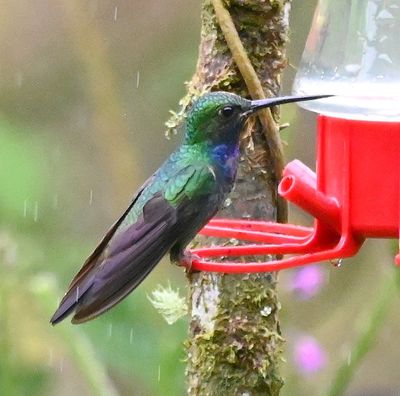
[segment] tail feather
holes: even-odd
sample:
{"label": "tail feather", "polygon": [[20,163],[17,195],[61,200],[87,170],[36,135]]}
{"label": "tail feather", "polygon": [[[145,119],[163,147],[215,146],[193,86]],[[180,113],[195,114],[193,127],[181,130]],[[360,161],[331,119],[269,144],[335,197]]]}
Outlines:
{"label": "tail feather", "polygon": [[49,322],[54,325],[62,321],[74,311],[79,304],[79,303],[85,295],[88,290],[92,287],[94,278],[93,274],[89,274],[91,275],[83,280],[77,285],[68,291],[61,301],[59,307],[53,315]]}
{"label": "tail feather", "polygon": [[51,324],[56,324],[75,311],[72,323],[81,323],[92,319],[108,310],[124,298],[141,283],[154,267],[168,251],[176,241],[177,236],[176,217],[176,210],[162,196],[156,195],[146,205],[142,216],[132,225],[117,233],[115,228],[110,236],[100,249],[96,249],[94,254],[89,258],[72,282],[68,291],[62,300],[59,307],[51,319]]}
{"label": "tail feather", "polygon": [[123,258],[109,259],[104,267],[104,270],[97,273],[92,285],[79,301],[75,308],[75,313],[72,319],[72,323],[77,324],[85,322],[92,319],[109,310],[132,292],[147,276],[170,248],[173,243],[167,238],[162,238],[163,230],[159,230],[160,232],[153,234],[151,245],[142,244],[133,246],[125,253]]}

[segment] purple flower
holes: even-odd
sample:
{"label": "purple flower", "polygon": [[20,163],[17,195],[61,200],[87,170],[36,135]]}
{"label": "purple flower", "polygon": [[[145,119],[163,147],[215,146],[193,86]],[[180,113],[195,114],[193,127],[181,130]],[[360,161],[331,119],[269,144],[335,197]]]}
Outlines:
{"label": "purple flower", "polygon": [[311,336],[303,336],[296,341],[294,348],[294,362],[299,372],[305,375],[312,374],[319,371],[324,368],[327,362],[327,357],[326,353],[315,338]]}
{"label": "purple flower", "polygon": [[326,282],[326,277],[324,269],[317,265],[313,265],[311,266],[307,266],[296,270],[292,276],[290,289],[294,290],[300,298],[308,299],[314,296],[319,292]]}

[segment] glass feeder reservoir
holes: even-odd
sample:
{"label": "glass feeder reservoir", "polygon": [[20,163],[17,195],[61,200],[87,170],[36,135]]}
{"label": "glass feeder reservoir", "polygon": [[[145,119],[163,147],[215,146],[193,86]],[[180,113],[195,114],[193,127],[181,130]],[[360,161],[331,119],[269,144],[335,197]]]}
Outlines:
{"label": "glass feeder reservoir", "polygon": [[[213,219],[201,232],[206,235],[246,240],[251,244],[236,246],[219,246],[193,250],[199,258],[192,261],[191,269],[225,272],[255,272],[279,270],[324,261],[334,261],[355,255],[367,238],[399,238],[400,226],[400,48],[400,0],[319,0],[293,89],[295,95],[336,95],[326,99],[301,103],[302,107],[318,113],[316,168],[315,172],[298,160],[286,164],[278,190],[280,195],[312,215],[315,219],[313,228],[307,228],[295,225],[238,219]],[[285,254],[290,256],[266,262],[245,262],[209,261],[211,257],[249,256]],[[400,266],[400,252],[394,261]]]}
{"label": "glass feeder reservoir", "polygon": [[300,105],[305,108],[321,113],[347,118],[400,121],[400,52],[399,48],[400,32],[400,2],[396,0],[320,0],[317,7],[293,88],[295,94],[314,94],[329,93],[339,96],[328,101],[308,102]]}

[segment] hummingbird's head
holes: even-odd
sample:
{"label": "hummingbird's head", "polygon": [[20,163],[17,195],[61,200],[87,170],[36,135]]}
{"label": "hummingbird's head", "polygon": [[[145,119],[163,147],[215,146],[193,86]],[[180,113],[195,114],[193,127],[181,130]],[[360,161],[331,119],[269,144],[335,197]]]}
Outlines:
{"label": "hummingbird's head", "polygon": [[211,92],[203,95],[194,101],[186,116],[186,141],[193,143],[208,142],[217,144],[237,140],[246,118],[241,115],[250,109],[251,101],[234,94],[225,92]]}
{"label": "hummingbird's head", "polygon": [[204,94],[196,100],[188,111],[185,122],[186,142],[191,144],[204,142],[208,142],[212,144],[237,144],[239,137],[241,131],[247,118],[254,113],[263,108],[270,107],[286,103],[324,98],[332,95],[304,96],[289,96],[272,98],[257,100],[249,100],[234,94],[220,91],[222,92],[213,92]]}

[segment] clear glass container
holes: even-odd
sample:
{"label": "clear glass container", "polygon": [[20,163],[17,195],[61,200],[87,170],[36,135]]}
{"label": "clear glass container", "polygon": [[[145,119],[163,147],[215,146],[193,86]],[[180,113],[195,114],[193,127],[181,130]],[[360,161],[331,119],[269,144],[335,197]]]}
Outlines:
{"label": "clear glass container", "polygon": [[320,113],[343,118],[391,121],[400,121],[400,0],[319,0],[300,65],[294,83],[293,90],[294,94],[333,94],[338,96],[324,100],[305,102],[299,104],[305,108]]}

